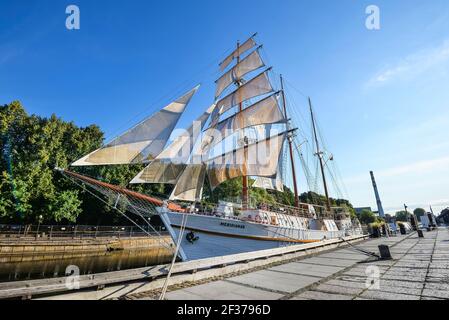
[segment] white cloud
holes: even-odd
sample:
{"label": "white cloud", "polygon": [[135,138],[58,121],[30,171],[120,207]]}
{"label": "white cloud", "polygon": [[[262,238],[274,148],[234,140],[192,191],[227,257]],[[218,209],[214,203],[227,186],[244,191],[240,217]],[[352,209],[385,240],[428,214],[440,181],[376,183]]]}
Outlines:
{"label": "white cloud", "polygon": [[393,66],[387,67],[377,73],[367,82],[366,86],[371,87],[380,86],[398,79],[408,79],[413,78],[426,71],[432,68],[447,62],[449,61],[449,40],[445,40],[441,46],[414,53],[409,55],[397,63]]}

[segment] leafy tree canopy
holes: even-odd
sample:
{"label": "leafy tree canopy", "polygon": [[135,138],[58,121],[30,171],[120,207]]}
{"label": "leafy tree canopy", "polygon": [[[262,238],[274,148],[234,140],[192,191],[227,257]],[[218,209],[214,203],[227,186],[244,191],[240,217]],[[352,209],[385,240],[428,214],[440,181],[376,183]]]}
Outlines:
{"label": "leafy tree canopy", "polygon": [[413,212],[415,216],[419,219],[426,214],[426,213],[425,209],[421,208],[416,208]]}
{"label": "leafy tree canopy", "polygon": [[364,209],[360,214],[359,219],[362,224],[368,224],[373,223],[377,221],[375,214],[370,210],[366,209]]}
{"label": "leafy tree canopy", "polygon": [[408,220],[408,216],[409,218],[410,213],[407,212],[403,210],[401,211],[396,212],[396,220],[398,221],[407,222]]}

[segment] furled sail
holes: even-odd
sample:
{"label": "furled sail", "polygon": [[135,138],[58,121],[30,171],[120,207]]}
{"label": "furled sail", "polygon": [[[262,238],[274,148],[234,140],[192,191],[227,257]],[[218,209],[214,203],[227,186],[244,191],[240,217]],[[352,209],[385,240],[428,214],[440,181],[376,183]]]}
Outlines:
{"label": "furled sail", "polygon": [[219,97],[221,93],[233,83],[239,80],[244,76],[249,73],[262,67],[265,66],[260,56],[259,51],[259,47],[231,69],[220,77],[216,82],[216,87],[215,98]]}
{"label": "furled sail", "polygon": [[253,126],[258,126],[264,124],[270,124],[286,122],[284,115],[280,108],[278,102],[279,96],[278,92],[273,94],[257,102],[243,110],[226,119],[216,124],[212,127],[205,131],[203,139],[202,148],[205,151],[208,147],[221,141],[238,130]]}
{"label": "furled sail", "polygon": [[155,114],[140,123],[111,142],[101,148],[96,150],[84,157],[73,163],[72,166],[116,165],[121,164],[131,164],[140,163],[153,160],[162,151],[179,119],[193,96],[200,86],[197,86],[179,99],[173,102]]}
{"label": "furled sail", "polygon": [[270,68],[247,82],[236,90],[217,102],[217,107],[219,110],[219,114],[222,114],[229,110],[230,108],[243,102],[247,100],[261,95],[269,93],[273,91],[273,89],[268,77],[268,71],[272,68]]}
{"label": "furled sail", "polygon": [[256,42],[255,42],[254,38],[256,35],[255,33],[253,36],[246,41],[235,50],[227,57],[220,64],[220,71],[224,71],[231,62],[238,57],[247,51],[256,46]]}
{"label": "furled sail", "polygon": [[152,162],[145,168],[130,182],[131,184],[144,183],[176,184],[181,174],[185,169],[194,146],[210,115],[215,108],[215,104],[214,104],[197,119],[193,123],[186,131],[185,133],[177,137],[176,140],[160,153],[153,162]]}
{"label": "furled sail", "polygon": [[276,175],[279,160],[284,141],[287,133],[285,132],[269,138],[232,151],[211,159],[205,161],[212,190],[225,181],[231,179],[242,176],[250,176],[273,177]]}
{"label": "furled sail", "polygon": [[183,201],[196,202],[201,200],[203,187],[206,171],[206,166],[203,164],[189,164],[182,173],[170,197],[170,200],[178,200]]}

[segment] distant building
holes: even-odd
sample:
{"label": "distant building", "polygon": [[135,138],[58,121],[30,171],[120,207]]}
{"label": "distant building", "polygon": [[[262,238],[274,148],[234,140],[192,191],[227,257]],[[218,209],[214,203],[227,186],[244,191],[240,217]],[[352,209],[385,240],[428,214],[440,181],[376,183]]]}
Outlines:
{"label": "distant building", "polygon": [[372,208],[370,207],[361,207],[357,208],[354,208],[357,215],[360,215],[362,211],[366,210],[371,211],[372,211]]}

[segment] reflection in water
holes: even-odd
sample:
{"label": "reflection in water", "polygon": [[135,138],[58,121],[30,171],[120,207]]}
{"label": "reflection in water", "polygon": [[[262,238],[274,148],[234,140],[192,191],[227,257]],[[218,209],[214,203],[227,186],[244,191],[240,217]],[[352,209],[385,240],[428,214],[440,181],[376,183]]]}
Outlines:
{"label": "reflection in water", "polygon": [[65,270],[70,265],[74,265],[78,267],[81,275],[113,271],[143,267],[167,263],[171,260],[172,255],[166,248],[153,248],[151,249],[140,249],[120,251],[92,253],[70,254],[31,255],[0,257],[0,282],[48,278],[65,276]]}

